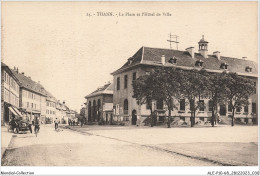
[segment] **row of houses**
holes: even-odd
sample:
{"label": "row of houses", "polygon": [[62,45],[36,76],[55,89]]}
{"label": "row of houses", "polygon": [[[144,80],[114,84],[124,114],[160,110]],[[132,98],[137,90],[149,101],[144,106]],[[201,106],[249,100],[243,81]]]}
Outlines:
{"label": "row of houses", "polygon": [[38,82],[33,81],[30,76],[26,76],[23,72],[19,72],[18,68],[11,69],[5,64],[1,61],[1,76],[2,74],[1,83],[1,126],[7,125],[12,117],[18,117],[24,119],[30,120],[37,116],[39,117],[42,123],[53,123],[54,119],[57,118],[59,119],[61,123],[68,123],[68,119],[75,117],[75,111],[70,110],[67,106],[64,101],[62,102],[59,101]]}
{"label": "row of houses", "polygon": [[[224,71],[231,72],[235,72],[240,75],[250,78],[254,81],[256,88],[255,95],[251,96],[249,100],[249,105],[236,111],[235,118],[244,123],[257,123],[257,116],[258,112],[257,103],[257,92],[258,78],[257,63],[251,61],[244,57],[240,59],[222,56],[218,50],[212,54],[208,54],[208,41],[204,40],[204,35],[198,43],[199,47],[199,53],[195,52],[194,47],[189,47],[184,51],[169,49],[145,47],[141,47],[133,56],[128,59],[123,66],[112,73],[113,77],[113,83],[109,83],[99,88],[90,94],[86,96],[86,110],[85,115],[88,121],[98,121],[103,120],[107,122],[111,120],[123,121],[129,124],[135,125],[138,121],[141,124],[150,115],[150,111],[147,105],[138,105],[137,102],[133,97],[133,91],[132,82],[140,76],[148,74],[156,67],[174,67],[187,70],[194,69],[205,69],[210,72],[220,73]],[[176,119],[181,119],[189,124],[190,118],[190,111],[188,102],[185,99],[175,102],[178,108],[173,110],[171,114]],[[211,119],[212,111],[211,102],[207,99],[202,100],[206,106],[206,108],[201,108],[196,114],[196,121],[207,121]],[[166,107],[163,101],[153,101],[153,108],[157,113],[157,122],[163,122],[168,114]],[[231,107],[227,104],[219,105],[218,109],[221,118],[228,118],[231,114]]]}

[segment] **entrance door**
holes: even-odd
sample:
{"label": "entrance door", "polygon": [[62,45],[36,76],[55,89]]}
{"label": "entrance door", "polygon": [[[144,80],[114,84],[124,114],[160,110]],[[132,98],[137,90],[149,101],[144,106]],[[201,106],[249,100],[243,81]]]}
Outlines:
{"label": "entrance door", "polygon": [[220,115],[221,115],[225,116],[226,114],[226,105],[220,105],[220,112],[219,110]]}
{"label": "entrance door", "polygon": [[132,125],[136,125],[137,118],[136,111],[137,110],[133,110],[132,113]]}

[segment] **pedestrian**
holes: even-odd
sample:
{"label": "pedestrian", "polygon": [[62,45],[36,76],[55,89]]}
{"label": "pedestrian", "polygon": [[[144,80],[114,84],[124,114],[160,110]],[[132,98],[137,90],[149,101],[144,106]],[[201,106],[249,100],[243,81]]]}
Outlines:
{"label": "pedestrian", "polygon": [[84,122],[84,118],[81,118],[81,128],[83,126]]}
{"label": "pedestrian", "polygon": [[32,121],[30,120],[28,120],[28,127],[31,133],[32,133]]}
{"label": "pedestrian", "polygon": [[55,124],[55,131],[58,127],[58,119],[56,118],[54,122]]}
{"label": "pedestrian", "polygon": [[72,120],[73,126],[75,126],[75,120],[74,119]]}
{"label": "pedestrian", "polygon": [[34,123],[33,123],[35,127],[34,130],[35,134],[37,129],[39,133],[40,127],[40,123],[38,117],[36,116],[34,120]]}

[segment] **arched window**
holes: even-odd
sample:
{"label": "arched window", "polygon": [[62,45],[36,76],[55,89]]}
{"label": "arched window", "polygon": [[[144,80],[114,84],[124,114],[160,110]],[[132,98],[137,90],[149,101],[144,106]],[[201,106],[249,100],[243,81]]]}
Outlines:
{"label": "arched window", "polygon": [[126,98],[124,101],[124,114],[128,114],[128,100]]}

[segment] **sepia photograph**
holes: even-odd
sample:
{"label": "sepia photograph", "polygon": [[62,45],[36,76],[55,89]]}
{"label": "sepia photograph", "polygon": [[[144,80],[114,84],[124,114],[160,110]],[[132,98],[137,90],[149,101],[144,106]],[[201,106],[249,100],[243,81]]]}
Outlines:
{"label": "sepia photograph", "polygon": [[1,1],[1,175],[105,175],[109,174],[136,175],[259,175],[258,148],[258,1],[166,1],[123,2],[81,1],[76,2],[64,1]]}

